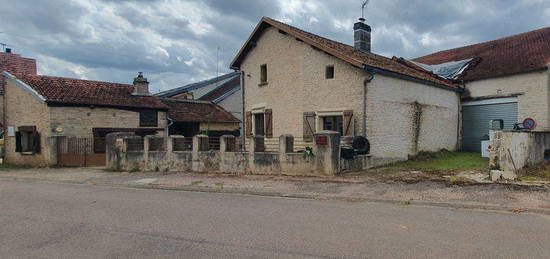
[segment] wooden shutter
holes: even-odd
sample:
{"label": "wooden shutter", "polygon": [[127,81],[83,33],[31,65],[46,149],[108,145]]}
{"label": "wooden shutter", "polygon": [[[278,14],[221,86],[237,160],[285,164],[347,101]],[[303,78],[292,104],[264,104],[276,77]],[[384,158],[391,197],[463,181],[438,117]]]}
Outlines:
{"label": "wooden shutter", "polygon": [[266,138],[272,138],[273,136],[273,132],[272,113],[272,109],[265,109],[264,113],[265,123],[265,134]]}
{"label": "wooden shutter", "polygon": [[353,111],[351,110],[347,110],[343,112],[343,126],[344,130],[343,135],[346,136],[352,136],[353,134],[352,121],[353,123]]}
{"label": "wooden shutter", "polygon": [[252,112],[248,111],[250,112],[246,112],[245,121],[245,135],[251,137],[253,135],[252,128]]}
{"label": "wooden shutter", "polygon": [[16,143],[15,152],[22,152],[21,137],[21,131],[20,133],[19,131],[15,133],[15,141]]}
{"label": "wooden shutter", "polygon": [[40,140],[41,140],[40,135],[40,133],[36,132],[34,132],[33,137],[33,149],[32,149],[34,153],[40,153],[41,149]]}
{"label": "wooden shutter", "polygon": [[309,141],[307,142],[313,141],[313,135],[315,132],[315,128],[316,124],[315,121],[316,119],[315,112],[304,112],[303,117],[303,135],[304,141]]}

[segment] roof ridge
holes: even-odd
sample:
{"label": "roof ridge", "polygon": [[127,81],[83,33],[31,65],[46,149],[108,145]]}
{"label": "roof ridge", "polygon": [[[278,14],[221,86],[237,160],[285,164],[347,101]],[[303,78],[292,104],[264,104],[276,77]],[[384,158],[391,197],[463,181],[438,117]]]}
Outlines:
{"label": "roof ridge", "polygon": [[424,58],[429,56],[438,54],[449,51],[453,51],[461,49],[470,48],[487,44],[498,42],[502,42],[506,40],[510,40],[514,38],[518,38],[533,34],[534,33],[541,32],[546,30],[550,30],[550,26],[549,26],[541,28],[532,30],[525,32],[520,33],[506,36],[495,39],[490,40],[471,44],[463,46],[447,49],[445,49],[434,52],[412,59],[410,60],[414,60]]}
{"label": "roof ridge", "polygon": [[133,86],[132,84],[128,84],[113,82],[104,81],[94,80],[82,79],[66,77],[55,76],[47,75],[36,75],[26,74],[28,75],[24,75],[24,77],[39,77],[46,78],[59,79],[63,79],[74,80],[83,82],[100,83],[104,83],[116,85],[125,86]]}
{"label": "roof ridge", "polygon": [[405,65],[390,58],[370,52],[366,53],[357,50],[352,46],[309,32],[268,17],[263,17],[231,63],[231,68],[239,69],[240,63],[254,44],[250,44],[251,41],[255,41],[261,36],[260,32],[271,26],[305,43],[323,51],[354,66],[366,69],[376,69],[387,72],[391,75],[397,76],[398,74],[419,80],[419,82],[430,85],[460,89],[460,86],[453,82],[440,77],[431,75],[422,70],[418,70],[413,67]]}

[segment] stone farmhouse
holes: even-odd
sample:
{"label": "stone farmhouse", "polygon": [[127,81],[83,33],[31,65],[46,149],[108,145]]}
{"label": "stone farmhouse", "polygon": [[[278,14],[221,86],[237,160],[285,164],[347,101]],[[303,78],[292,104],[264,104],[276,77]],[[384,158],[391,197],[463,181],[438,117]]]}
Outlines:
{"label": "stone farmhouse", "polygon": [[325,130],[339,131],[343,137],[366,136],[370,142],[372,156],[404,159],[421,151],[456,150],[459,146],[460,93],[464,90],[459,84],[440,77],[402,58],[388,58],[372,53],[370,47],[370,27],[362,21],[355,24],[355,46],[350,46],[318,36],[269,18],[262,19],[230,65],[244,74],[245,136],[260,135],[266,136],[265,143],[268,150],[276,147],[278,136],[289,133],[295,137],[295,148],[300,149],[313,145],[313,133]]}
{"label": "stone farmhouse", "polygon": [[[216,105],[209,102],[180,105],[173,105],[170,100],[162,100],[149,92],[149,83],[141,73],[135,78],[132,85],[40,75],[37,74],[36,61],[8,52],[0,54],[0,71],[2,71],[2,107],[1,111],[5,134],[5,159],[7,163],[37,166],[68,165],[103,165],[105,161],[105,138],[108,133],[117,132],[131,132],[139,136],[175,134],[180,135],[184,132],[177,128],[178,121],[198,120],[207,121],[208,125],[199,127],[209,127],[213,132],[224,127],[230,122],[238,129],[239,121],[232,115]],[[80,163],[84,153],[84,164]]]}
{"label": "stone farmhouse", "polygon": [[405,159],[422,151],[437,151],[441,149],[481,152],[481,138],[488,138],[490,124],[496,121],[502,123],[506,130],[527,118],[533,118],[537,124],[535,130],[548,130],[550,115],[550,75],[548,67],[550,63],[550,27],[488,42],[440,52],[411,60],[396,57],[388,58],[371,52],[371,29],[362,19],[354,25],[354,46],[343,44],[299,29],[264,16],[231,63],[231,67],[243,73],[243,82],[245,117],[245,135],[249,138],[254,135],[264,135],[267,148],[275,146],[277,138],[283,134],[290,134],[295,137],[297,149],[312,146],[313,133],[325,130],[338,131],[344,138],[362,136],[370,140],[371,154],[376,157]]}

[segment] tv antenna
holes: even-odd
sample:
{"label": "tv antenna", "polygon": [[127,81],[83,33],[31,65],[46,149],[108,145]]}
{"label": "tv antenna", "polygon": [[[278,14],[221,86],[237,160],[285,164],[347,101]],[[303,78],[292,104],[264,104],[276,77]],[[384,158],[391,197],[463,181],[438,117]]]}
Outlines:
{"label": "tv antenna", "polygon": [[369,2],[371,0],[364,0],[361,7],[362,10],[360,11],[362,12],[361,19],[365,20],[364,19],[364,12],[365,8]]}

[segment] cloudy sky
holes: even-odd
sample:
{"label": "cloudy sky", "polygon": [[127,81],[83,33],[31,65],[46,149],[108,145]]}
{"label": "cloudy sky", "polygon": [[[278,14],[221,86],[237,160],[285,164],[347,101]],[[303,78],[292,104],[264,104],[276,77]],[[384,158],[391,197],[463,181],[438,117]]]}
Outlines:
{"label": "cloudy sky", "polygon": [[[361,0],[46,0],[18,0],[3,3],[0,12],[0,43],[7,43],[17,54],[38,59],[39,73],[43,74],[128,83],[139,71],[143,71],[149,79],[154,92],[171,88],[215,76],[218,67],[220,73],[229,72],[228,65],[236,53],[262,16],[268,16],[320,35],[346,43],[351,45],[353,24],[361,14]],[[489,40],[543,27],[550,26],[550,0],[371,0],[366,11],[367,23],[373,27],[373,51],[386,56],[416,57],[436,51]]]}

